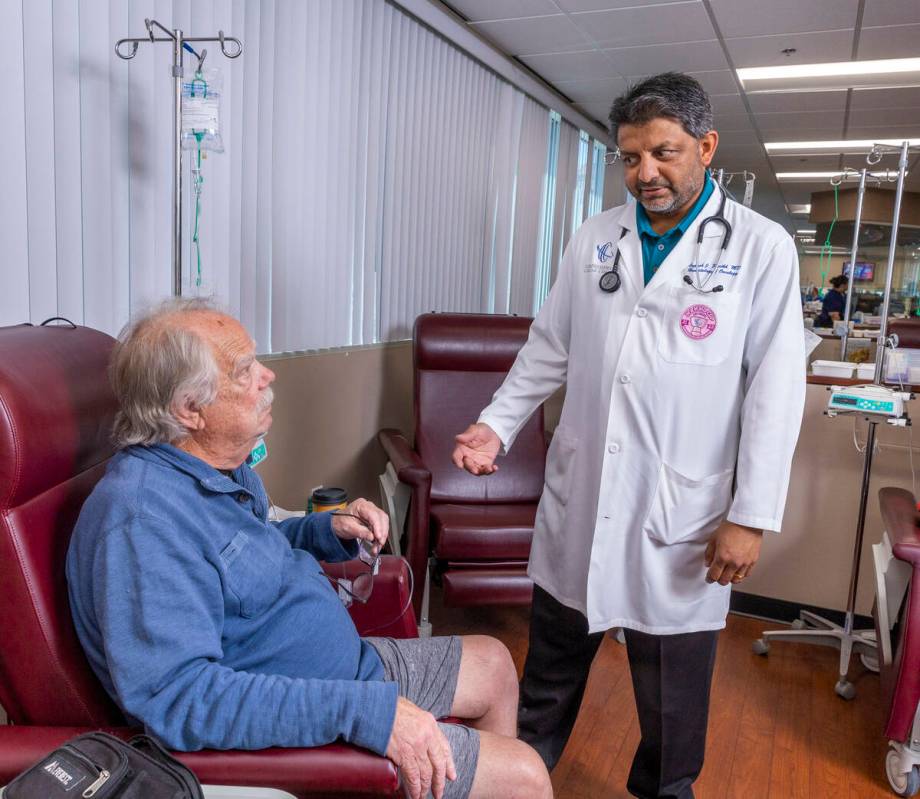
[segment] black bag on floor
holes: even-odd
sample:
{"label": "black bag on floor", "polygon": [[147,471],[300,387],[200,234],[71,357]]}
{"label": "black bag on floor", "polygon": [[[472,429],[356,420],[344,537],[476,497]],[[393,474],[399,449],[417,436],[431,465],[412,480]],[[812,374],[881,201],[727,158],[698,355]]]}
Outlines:
{"label": "black bag on floor", "polygon": [[9,783],[2,795],[2,799],[116,799],[204,799],[200,784],[192,771],[178,761],[153,739],[145,735],[138,735],[126,742],[104,732],[94,732],[75,737],[53,751]]}

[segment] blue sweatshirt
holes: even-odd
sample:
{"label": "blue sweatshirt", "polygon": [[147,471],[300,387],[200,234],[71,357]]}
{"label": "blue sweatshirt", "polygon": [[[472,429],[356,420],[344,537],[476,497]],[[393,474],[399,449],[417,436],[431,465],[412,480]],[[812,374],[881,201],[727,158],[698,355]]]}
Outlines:
{"label": "blue sweatshirt", "polygon": [[97,677],[122,710],[170,747],[182,750],[313,746],[343,739],[383,755],[391,732],[397,700],[397,683],[383,681],[383,666],[375,650],[362,639],[317,560],[340,561],[356,555],[355,541],[344,545],[333,533],[328,513],[268,523],[268,500],[259,477],[245,464],[227,476],[173,446],[131,447],[117,454],[81,510],[65,564],[76,631]]}

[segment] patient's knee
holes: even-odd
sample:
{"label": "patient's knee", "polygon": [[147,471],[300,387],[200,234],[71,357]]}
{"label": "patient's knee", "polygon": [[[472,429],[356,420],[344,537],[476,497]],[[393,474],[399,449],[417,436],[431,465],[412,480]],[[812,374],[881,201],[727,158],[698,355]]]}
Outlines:
{"label": "patient's knee", "polygon": [[518,680],[516,669],[509,651],[505,645],[497,639],[483,636],[480,654],[484,661],[484,670],[489,676],[489,684],[493,693],[497,697],[517,702]]}
{"label": "patient's knee", "polygon": [[512,791],[511,796],[532,799],[551,799],[553,793],[549,774],[544,763],[535,750],[529,746],[522,743],[520,755],[514,759],[514,773]]}

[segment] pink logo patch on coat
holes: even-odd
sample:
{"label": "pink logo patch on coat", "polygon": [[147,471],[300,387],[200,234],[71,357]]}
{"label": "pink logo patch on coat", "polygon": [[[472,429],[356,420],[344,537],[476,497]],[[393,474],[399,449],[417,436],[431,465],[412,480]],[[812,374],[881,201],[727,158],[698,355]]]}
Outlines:
{"label": "pink logo patch on coat", "polygon": [[694,340],[701,340],[706,338],[714,332],[717,326],[717,318],[715,312],[708,306],[700,304],[693,304],[682,313],[680,320],[680,328],[688,337]]}

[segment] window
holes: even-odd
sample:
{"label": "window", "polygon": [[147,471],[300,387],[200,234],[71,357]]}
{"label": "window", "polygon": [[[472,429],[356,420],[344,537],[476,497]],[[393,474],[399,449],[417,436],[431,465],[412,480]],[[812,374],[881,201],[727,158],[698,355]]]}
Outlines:
{"label": "window", "polygon": [[588,213],[589,217],[601,212],[603,205],[606,145],[595,139],[593,143],[593,152],[589,198],[588,203]]}
{"label": "window", "polygon": [[533,313],[538,311],[549,292],[552,272],[553,232],[555,212],[556,184],[560,140],[562,124],[561,116],[556,111],[550,111],[549,120],[549,136],[541,199],[541,213],[536,264],[536,276],[534,288]]}
{"label": "window", "polygon": [[571,232],[577,230],[585,218],[584,213],[589,145],[590,135],[584,131],[579,131],[576,179],[572,209],[571,226]]}

